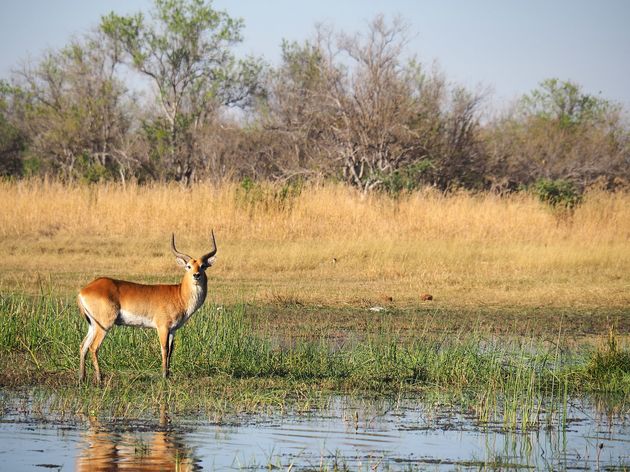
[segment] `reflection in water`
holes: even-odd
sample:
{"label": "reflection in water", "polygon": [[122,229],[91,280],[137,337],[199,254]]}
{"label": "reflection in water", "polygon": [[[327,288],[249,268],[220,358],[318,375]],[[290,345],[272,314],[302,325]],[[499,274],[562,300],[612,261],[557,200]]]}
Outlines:
{"label": "reflection in water", "polygon": [[160,413],[160,426],[151,431],[137,432],[116,431],[111,424],[105,425],[93,416],[89,418],[90,427],[83,436],[83,447],[77,457],[76,470],[81,471],[109,471],[124,470],[145,471],[168,470],[188,471],[195,470],[192,450],[185,446],[182,434],[169,429],[167,414],[163,406]]}
{"label": "reflection in water", "polygon": [[[624,471],[630,468],[630,417],[627,400],[612,402],[610,398],[568,402],[566,411],[535,429],[509,430],[501,423],[479,423],[473,414],[451,405],[437,406],[415,398],[370,400],[336,397],[323,409],[280,414],[238,415],[232,424],[209,423],[202,418],[174,418],[171,423],[163,407],[158,423],[110,419],[88,418],[87,427],[54,419],[54,411],[38,417],[6,399],[4,413],[0,418],[0,470],[41,470],[45,467],[67,470],[111,471],[120,470],[215,470],[275,467],[282,469],[296,468],[331,469],[341,465],[353,470],[384,470],[400,468],[415,470],[492,469],[551,470],[616,468]],[[561,411],[557,405],[545,404],[546,410]]]}

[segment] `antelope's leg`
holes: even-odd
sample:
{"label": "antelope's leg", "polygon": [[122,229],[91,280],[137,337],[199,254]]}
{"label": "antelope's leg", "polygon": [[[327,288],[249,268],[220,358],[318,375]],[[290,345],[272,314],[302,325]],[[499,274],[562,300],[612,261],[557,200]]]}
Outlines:
{"label": "antelope's leg", "polygon": [[162,372],[163,378],[167,378],[169,374],[168,367],[168,362],[169,358],[168,353],[168,347],[169,330],[165,328],[158,328],[158,334],[161,347],[162,361]]}
{"label": "antelope's leg", "polygon": [[93,341],[94,337],[96,333],[95,326],[94,322],[88,319],[89,326],[88,331],[84,339],[81,344],[80,349],[80,364],[79,375],[80,381],[85,381],[85,358],[88,351]]}
{"label": "antelope's leg", "polygon": [[174,348],[174,335],[175,333],[173,331],[169,331],[168,335],[167,356],[167,370],[170,371],[170,366],[173,352]]}
{"label": "antelope's leg", "polygon": [[89,348],[91,353],[92,361],[94,366],[95,372],[95,379],[97,384],[100,384],[102,379],[99,366],[98,359],[98,352],[99,348],[107,333],[108,332],[96,324],[93,324],[95,330],[95,334],[92,342]]}

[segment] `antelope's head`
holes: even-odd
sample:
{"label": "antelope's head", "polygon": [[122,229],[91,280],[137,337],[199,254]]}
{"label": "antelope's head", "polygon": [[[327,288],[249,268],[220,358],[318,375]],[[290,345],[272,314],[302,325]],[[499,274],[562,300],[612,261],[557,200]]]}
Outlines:
{"label": "antelope's head", "polygon": [[180,252],[176,249],[175,242],[175,237],[172,233],[171,249],[176,258],[177,263],[186,270],[185,278],[188,278],[193,285],[205,286],[207,282],[207,277],[205,272],[214,262],[217,249],[216,243],[213,231],[212,234],[213,249],[208,253],[196,259],[186,254]]}

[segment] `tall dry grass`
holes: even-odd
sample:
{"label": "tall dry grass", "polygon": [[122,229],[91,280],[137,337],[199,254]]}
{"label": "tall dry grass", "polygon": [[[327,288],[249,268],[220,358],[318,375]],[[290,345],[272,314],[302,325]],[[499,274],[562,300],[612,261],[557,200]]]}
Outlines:
{"label": "tall dry grass", "polygon": [[169,251],[170,232],[176,232],[179,249],[197,255],[208,248],[210,228],[214,228],[219,246],[218,262],[210,271],[216,300],[274,301],[283,300],[333,304],[377,303],[391,296],[397,304],[419,303],[420,292],[433,293],[436,305],[459,306],[536,306],[625,307],[630,303],[630,194],[592,191],[571,218],[560,218],[530,195],[520,194],[504,197],[463,193],[448,196],[429,190],[394,199],[381,195],[364,196],[342,185],[311,186],[293,194],[271,186],[259,186],[247,191],[237,184],[199,184],[187,189],[173,184],[84,186],[32,180],[0,183],[0,285],[3,290],[37,291],[44,285],[69,294],[96,275],[167,281],[177,280],[178,273]]}

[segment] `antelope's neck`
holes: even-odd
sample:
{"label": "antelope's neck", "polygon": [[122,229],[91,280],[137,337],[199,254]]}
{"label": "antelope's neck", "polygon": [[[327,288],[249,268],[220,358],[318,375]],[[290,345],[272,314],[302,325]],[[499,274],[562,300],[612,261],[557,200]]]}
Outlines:
{"label": "antelope's neck", "polygon": [[205,300],[207,292],[207,282],[197,285],[186,280],[181,283],[180,292],[184,305],[186,318],[190,317],[194,312],[202,306]]}

